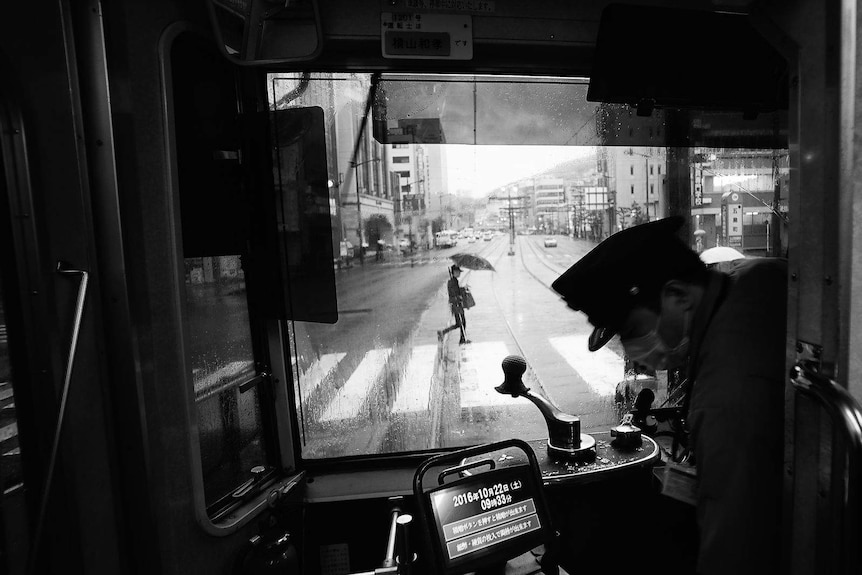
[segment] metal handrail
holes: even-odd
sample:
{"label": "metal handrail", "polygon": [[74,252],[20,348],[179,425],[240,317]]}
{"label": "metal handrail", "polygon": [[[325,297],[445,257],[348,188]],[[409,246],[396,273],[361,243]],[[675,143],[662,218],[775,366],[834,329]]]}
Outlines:
{"label": "metal handrail", "polygon": [[790,375],[794,388],[802,395],[816,402],[829,416],[832,422],[834,433],[840,434],[841,438],[833,443],[833,450],[840,449],[832,453],[832,494],[841,498],[842,512],[836,519],[835,527],[840,530],[832,540],[834,548],[829,554],[834,562],[830,571],[836,573],[856,574],[862,566],[862,550],[858,544],[862,530],[862,407],[844,387],[804,363],[799,363],[793,367]]}
{"label": "metal handrail", "polygon": [[791,375],[791,380],[796,390],[800,391],[804,395],[815,400],[825,409],[844,435],[850,447],[850,455],[853,459],[852,463],[862,463],[862,409],[850,393],[838,383],[801,364],[796,364],[793,369]]}
{"label": "metal handrail", "polygon": [[40,499],[36,527],[33,533],[31,547],[28,553],[27,573],[34,573],[44,527],[49,499],[66,411],[72,375],[76,357],[77,347],[87,294],[89,275],[87,271],[69,268],[67,264],[61,261],[57,263],[56,272],[63,276],[79,275],[80,279],[74,314],[72,331],[65,370],[60,404],[48,466]]}

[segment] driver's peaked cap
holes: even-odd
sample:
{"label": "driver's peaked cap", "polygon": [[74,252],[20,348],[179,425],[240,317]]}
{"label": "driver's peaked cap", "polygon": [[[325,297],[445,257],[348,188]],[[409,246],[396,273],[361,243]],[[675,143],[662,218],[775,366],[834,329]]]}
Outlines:
{"label": "driver's peaked cap", "polygon": [[671,279],[686,279],[703,275],[705,267],[696,254],[679,239],[677,233],[685,221],[682,217],[675,216],[632,227],[614,234],[600,243],[553,282],[552,288],[557,291],[571,308],[586,313],[590,322],[595,328],[589,340],[589,350],[594,351],[600,348],[617,333],[631,310],[636,304],[644,302],[644,295],[659,294],[662,286]]}

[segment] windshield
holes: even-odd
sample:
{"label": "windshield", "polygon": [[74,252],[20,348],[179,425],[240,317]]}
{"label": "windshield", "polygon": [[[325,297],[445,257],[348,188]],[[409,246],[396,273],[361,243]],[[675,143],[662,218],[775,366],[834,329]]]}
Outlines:
{"label": "windshield", "polygon": [[[656,393],[653,407],[676,404],[680,373],[634,373],[617,338],[593,354],[586,345],[592,328],[584,314],[570,310],[549,285],[601,240],[624,228],[676,214],[686,215],[689,245],[717,265],[726,265],[727,254],[713,257],[715,247],[731,248],[740,257],[781,256],[786,252],[789,168],[784,121],[768,114],[751,119],[717,113],[655,111],[651,117],[638,117],[630,107],[586,102],[586,81],[563,79],[396,76],[374,80],[370,74],[271,74],[269,86],[271,108],[320,107],[324,113],[338,315],[336,324],[287,322],[303,458],[322,458],[380,454],[463,446],[514,437],[532,439],[548,437],[544,419],[531,402],[494,391],[503,380],[502,359],[517,354],[527,361],[524,385],[580,419],[583,432],[604,431],[618,424],[639,389],[650,388]],[[465,287],[474,303],[459,314],[451,299]]]}

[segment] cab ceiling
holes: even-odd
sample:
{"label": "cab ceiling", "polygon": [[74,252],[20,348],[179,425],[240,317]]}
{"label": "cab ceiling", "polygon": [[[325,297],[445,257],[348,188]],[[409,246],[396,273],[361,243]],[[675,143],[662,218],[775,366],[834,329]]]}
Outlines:
{"label": "cab ceiling", "polygon": [[[448,0],[321,0],[319,5],[323,35],[322,51],[316,59],[299,65],[295,63],[272,67],[285,69],[423,71],[578,76],[587,76],[592,66],[593,53],[602,9],[613,2],[560,0]],[[380,25],[382,12],[409,10],[414,12],[468,14],[473,18],[473,59],[468,61],[446,60],[392,60],[381,57]],[[745,12],[749,2],[729,0],[717,2],[691,0],[672,2],[627,2],[627,4],[738,12]],[[469,4],[483,6],[483,10],[458,9]]]}

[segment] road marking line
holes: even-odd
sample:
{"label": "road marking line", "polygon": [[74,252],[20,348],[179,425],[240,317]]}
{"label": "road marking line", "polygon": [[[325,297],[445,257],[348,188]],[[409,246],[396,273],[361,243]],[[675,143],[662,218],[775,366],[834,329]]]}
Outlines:
{"label": "road marking line", "polygon": [[318,360],[315,360],[307,370],[301,372],[299,376],[299,385],[307,398],[335,368],[338,364],[347,354],[343,352],[326,354],[320,356]]}
{"label": "road marking line", "polygon": [[590,388],[596,393],[603,396],[609,396],[614,394],[618,383],[624,380],[624,359],[606,347],[593,352],[588,351],[588,335],[573,335],[552,338],[548,339],[554,348]]}
{"label": "road marking line", "polygon": [[391,352],[391,348],[369,350],[359,365],[342,388],[338,392],[336,396],[329,404],[318,421],[323,422],[354,418],[358,415],[368,393],[383,371]]}
{"label": "road marking line", "polygon": [[392,409],[392,413],[420,412],[429,410],[430,396],[437,352],[437,345],[423,345],[414,347],[399,387],[397,397]]}
{"label": "road marking line", "polygon": [[13,391],[11,387],[0,391],[0,401],[13,397]]}
{"label": "road marking line", "polygon": [[526,400],[522,398],[516,398],[496,392],[494,388],[503,382],[503,374],[501,366],[502,360],[510,354],[504,341],[469,343],[463,347],[460,368],[461,381],[460,390],[461,407],[466,408],[488,406],[511,405],[524,405]]}

